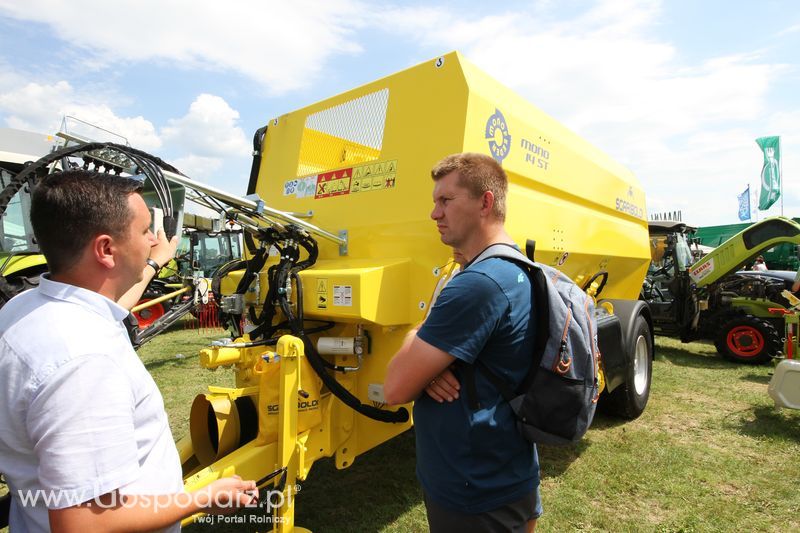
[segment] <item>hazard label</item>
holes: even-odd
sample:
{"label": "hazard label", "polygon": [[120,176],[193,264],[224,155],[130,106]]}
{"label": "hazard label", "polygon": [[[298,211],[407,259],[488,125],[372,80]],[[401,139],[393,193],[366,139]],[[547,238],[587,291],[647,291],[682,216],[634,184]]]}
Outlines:
{"label": "hazard label", "polygon": [[359,166],[352,169],[352,180],[350,192],[355,193],[394,188],[396,183],[397,160],[388,161]]}
{"label": "hazard label", "polygon": [[323,309],[327,308],[328,296],[328,287],[326,278],[321,278],[317,280],[316,288],[317,286],[317,309]]}
{"label": "hazard label", "polygon": [[352,306],[352,286],[341,286],[333,285],[333,305],[340,306]]}
{"label": "hazard label", "polygon": [[339,170],[321,174],[317,177],[315,199],[343,195],[350,193],[351,181],[353,171],[352,167],[347,169]]}

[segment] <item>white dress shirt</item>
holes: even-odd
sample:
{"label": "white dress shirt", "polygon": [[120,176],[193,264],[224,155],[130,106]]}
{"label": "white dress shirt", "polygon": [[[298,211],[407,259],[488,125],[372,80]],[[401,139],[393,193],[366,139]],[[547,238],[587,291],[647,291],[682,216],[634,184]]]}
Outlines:
{"label": "white dress shirt", "polygon": [[[171,433],[159,390],[132,347],[122,321],[129,312],[98,293],[42,277],[39,288],[20,294],[0,310],[0,471],[4,474],[12,495],[11,526],[13,532],[49,531],[48,509],[66,508],[118,489],[123,494],[169,494],[183,491],[180,460]],[[179,523],[169,530],[179,530]]]}

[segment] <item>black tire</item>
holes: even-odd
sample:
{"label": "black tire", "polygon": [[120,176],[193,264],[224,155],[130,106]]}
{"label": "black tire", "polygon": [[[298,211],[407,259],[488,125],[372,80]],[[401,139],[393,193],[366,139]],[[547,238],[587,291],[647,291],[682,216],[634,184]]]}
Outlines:
{"label": "black tire", "polygon": [[714,340],[718,353],[724,358],[733,362],[744,364],[762,364],[768,362],[782,351],[783,347],[780,334],[775,326],[768,321],[749,315],[741,315],[724,322]]}
{"label": "black tire", "polygon": [[609,393],[605,394],[603,400],[603,408],[608,413],[631,420],[636,418],[642,414],[648,402],[651,384],[653,355],[653,340],[647,320],[640,314],[635,320],[632,333],[629,337],[630,341],[627,346],[628,354],[628,365],[625,382]]}
{"label": "black tire", "polygon": [[13,297],[20,293],[30,289],[38,287],[41,274],[47,270],[33,270],[20,273],[16,273],[8,278],[3,277],[0,283],[0,309]]}

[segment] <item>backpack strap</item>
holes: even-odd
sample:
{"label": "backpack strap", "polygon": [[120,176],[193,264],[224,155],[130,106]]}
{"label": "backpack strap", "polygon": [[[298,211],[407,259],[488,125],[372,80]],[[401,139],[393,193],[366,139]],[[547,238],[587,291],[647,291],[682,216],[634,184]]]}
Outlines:
{"label": "backpack strap", "polygon": [[465,388],[466,397],[469,409],[473,412],[481,408],[478,397],[475,376],[475,365],[468,364],[463,361],[459,361],[460,364],[458,365],[461,381]]}
{"label": "backpack strap", "polygon": [[487,259],[496,257],[515,262],[525,269],[531,282],[532,294],[531,312],[536,323],[536,332],[534,343],[533,357],[530,370],[516,391],[509,385],[507,381],[496,374],[482,361],[478,359],[473,366],[464,362],[460,366],[467,395],[468,406],[474,411],[480,408],[475,380],[475,368],[476,366],[500,393],[506,401],[510,401],[522,391],[526,390],[535,377],[543,357],[548,338],[550,314],[546,280],[543,272],[537,265],[511,244],[503,243],[497,243],[489,246],[465,266],[464,270],[475,264]]}

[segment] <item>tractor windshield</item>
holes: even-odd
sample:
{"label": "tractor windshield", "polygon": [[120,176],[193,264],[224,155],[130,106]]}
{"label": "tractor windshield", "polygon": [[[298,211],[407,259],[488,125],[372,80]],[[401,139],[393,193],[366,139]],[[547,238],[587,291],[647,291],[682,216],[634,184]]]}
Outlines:
{"label": "tractor windshield", "polygon": [[35,241],[29,220],[30,206],[30,196],[25,187],[12,198],[0,219],[0,231],[2,231],[2,239],[0,243],[0,251],[18,253],[40,253]]}
{"label": "tractor windshield", "polygon": [[677,267],[679,271],[684,271],[693,263],[693,256],[685,234],[676,234],[675,255],[677,262]]}

